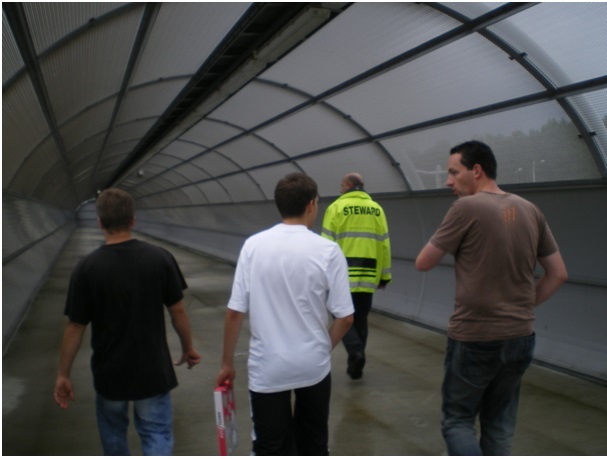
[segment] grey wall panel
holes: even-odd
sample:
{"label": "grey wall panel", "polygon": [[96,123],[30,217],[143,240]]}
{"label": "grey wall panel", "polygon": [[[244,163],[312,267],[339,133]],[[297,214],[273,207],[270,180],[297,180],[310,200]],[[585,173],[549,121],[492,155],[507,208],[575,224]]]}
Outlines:
{"label": "grey wall panel", "polygon": [[[538,336],[536,358],[543,362],[607,381],[607,335],[604,330],[607,319],[607,203],[607,189],[603,188],[528,190],[517,193],[538,205],[543,211],[558,242],[569,271],[570,280],[555,296],[537,310],[536,332]],[[455,198],[446,194],[403,197],[381,196],[377,198],[384,208],[389,222],[393,253],[393,283],[384,291],[376,292],[374,309],[404,319],[445,331],[453,308],[455,283],[452,256],[447,256],[434,270],[422,274],[413,267],[415,258],[442,220],[447,210]],[[232,205],[234,204],[167,209],[143,210],[138,213],[137,230],[147,234],[234,262],[247,235],[276,224],[280,220],[272,202],[255,203]],[[320,232],[323,214],[331,199],[322,199],[319,208],[319,216],[313,230]]]}
{"label": "grey wall panel", "polygon": [[46,278],[51,268],[75,227],[73,214],[37,203],[12,197],[3,193],[3,261],[2,308],[3,352],[7,350],[9,343],[19,326],[28,309]]}

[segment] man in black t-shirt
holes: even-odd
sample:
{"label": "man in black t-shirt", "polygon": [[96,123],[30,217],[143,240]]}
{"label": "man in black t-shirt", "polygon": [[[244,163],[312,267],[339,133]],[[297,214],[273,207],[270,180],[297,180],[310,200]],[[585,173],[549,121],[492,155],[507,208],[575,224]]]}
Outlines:
{"label": "man in black t-shirt", "polygon": [[134,202],[129,193],[116,189],[108,189],[100,194],[96,204],[99,223],[106,243],[81,260],[72,273],[65,311],[68,321],[64,335],[54,397],[59,406],[66,409],[75,396],[69,373],[88,324],[92,327],[92,371],[97,398],[96,403],[97,419],[104,455],[130,455],[127,439],[129,401],[134,403],[135,425],[142,442],[143,453],[147,455],[171,455],[173,443],[170,391],[178,385],[166,338],[164,307],[168,308],[172,323],[181,340],[182,355],[176,365],[187,362],[189,369],[200,362],[200,355],[193,347],[189,322],[183,299],[183,292],[187,284],[173,256],[164,249],[132,238],[131,233],[134,223]]}

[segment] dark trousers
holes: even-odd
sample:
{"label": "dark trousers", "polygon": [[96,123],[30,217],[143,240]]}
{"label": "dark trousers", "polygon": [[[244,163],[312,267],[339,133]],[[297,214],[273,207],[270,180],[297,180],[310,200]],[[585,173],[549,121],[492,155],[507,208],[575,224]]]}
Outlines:
{"label": "dark trousers", "polygon": [[[261,393],[250,391],[250,396],[253,426],[253,454],[258,455],[309,455],[320,456],[329,454],[328,445],[328,423],[331,388],[331,377],[330,373],[321,382],[313,386],[275,393]],[[292,392],[295,396],[294,405],[292,401]]]}
{"label": "dark trousers", "polygon": [[364,358],[368,335],[368,316],[372,307],[373,293],[363,292],[351,292],[354,308],[354,321],[352,326],[345,335],[342,340],[348,354],[348,364],[351,364],[356,354],[360,353]]}

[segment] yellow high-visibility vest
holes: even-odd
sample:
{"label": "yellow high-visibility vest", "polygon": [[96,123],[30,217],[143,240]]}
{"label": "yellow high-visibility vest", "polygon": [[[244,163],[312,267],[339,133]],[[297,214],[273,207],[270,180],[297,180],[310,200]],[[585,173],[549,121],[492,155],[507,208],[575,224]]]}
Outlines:
{"label": "yellow high-visibility vest", "polygon": [[345,193],[335,200],[327,209],[323,219],[322,236],[338,243],[348,261],[350,288],[351,292],[374,292],[380,283],[386,283],[391,281],[391,251],[387,221],[382,207],[371,199],[367,193],[361,190],[353,190]]}

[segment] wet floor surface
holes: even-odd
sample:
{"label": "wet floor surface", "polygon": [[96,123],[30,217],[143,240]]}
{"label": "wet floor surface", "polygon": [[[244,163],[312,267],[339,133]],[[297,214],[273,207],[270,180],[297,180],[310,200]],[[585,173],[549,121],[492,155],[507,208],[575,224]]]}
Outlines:
{"label": "wet floor surface", "polygon": [[[353,381],[345,374],[346,353],[340,344],[333,353],[333,382],[330,421],[330,446],[332,455],[446,455],[440,431],[440,387],[446,338],[441,334],[372,312],[365,373],[361,380]],[[52,395],[65,319],[63,309],[70,274],[76,261],[103,242],[97,229],[78,229],[73,235],[38,296],[20,330],[3,357],[3,389],[2,455],[102,455],[95,422],[88,330],[73,369],[76,399],[68,410],[62,410],[53,402]],[[218,455],[213,408],[213,385],[220,363],[225,306],[229,297],[234,267],[185,249],[150,240],[164,246],[175,255],[189,284],[186,300],[196,346],[202,355],[202,363],[193,369],[176,368],[180,386],[172,392],[174,417],[175,455]],[[524,376],[513,455],[607,455],[607,387],[535,365]],[[251,423],[249,417],[246,369],[248,336],[246,322],[236,351],[236,398],[240,444],[235,454],[249,456]],[[169,344],[176,359],[180,352],[178,336],[168,325]],[[141,454],[137,436],[131,426],[130,436],[133,455]]]}

